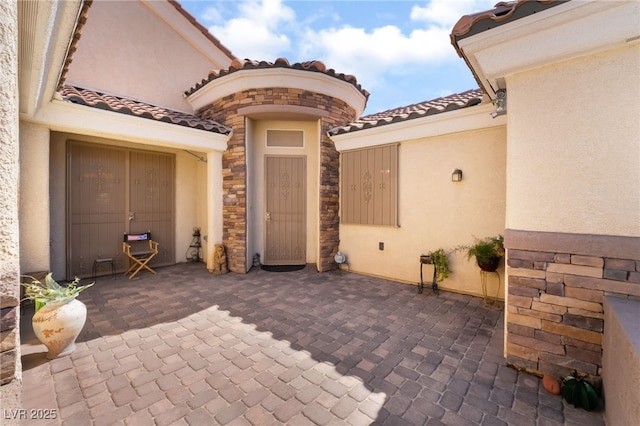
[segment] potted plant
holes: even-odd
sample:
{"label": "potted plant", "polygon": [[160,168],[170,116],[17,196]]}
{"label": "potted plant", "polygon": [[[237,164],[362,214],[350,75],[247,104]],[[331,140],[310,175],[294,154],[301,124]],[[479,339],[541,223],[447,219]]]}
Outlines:
{"label": "potted plant", "polygon": [[420,255],[420,281],[418,284],[418,292],[422,293],[424,286],[422,266],[426,264],[434,265],[432,284],[431,284],[434,294],[438,295],[439,293],[437,283],[448,277],[450,272],[448,255],[442,248]]}
{"label": "potted plant", "polygon": [[75,341],[85,324],[87,310],[85,305],[76,298],[80,292],[93,285],[93,283],[79,287],[80,279],[76,278],[68,286],[62,286],[55,281],[50,272],[45,278],[44,283],[32,277],[30,282],[21,284],[25,287],[25,298],[35,302],[35,313],[32,319],[32,324],[36,338],[48,348],[47,358],[51,359],[72,353],[75,349]]}
{"label": "potted plant", "polygon": [[436,282],[440,282],[444,279],[446,279],[451,271],[449,268],[449,261],[447,253],[441,248],[440,249],[433,251],[427,253],[428,263],[433,264],[436,272],[435,276]]}
{"label": "potted plant", "polygon": [[476,239],[475,243],[469,246],[463,246],[467,253],[467,259],[469,260],[474,256],[478,265],[482,271],[492,272],[496,271],[502,258],[505,254],[504,245],[504,240],[502,234],[495,237],[489,237],[481,239]]}

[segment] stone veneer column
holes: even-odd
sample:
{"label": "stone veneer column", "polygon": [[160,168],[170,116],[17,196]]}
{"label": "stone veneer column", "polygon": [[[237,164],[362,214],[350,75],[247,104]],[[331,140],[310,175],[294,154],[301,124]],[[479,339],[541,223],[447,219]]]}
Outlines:
{"label": "stone veneer column", "polygon": [[640,299],[640,238],[613,236],[554,233],[509,230],[505,231],[505,245],[507,249],[508,301],[506,346],[508,364],[531,371],[563,376],[574,369],[595,377],[602,375],[602,350],[604,323],[604,313],[603,304],[605,295]]}
{"label": "stone veneer column", "polygon": [[339,155],[333,143],[326,134],[329,129],[353,121],[356,117],[355,111],[341,100],[314,92],[299,89],[281,88],[262,88],[247,90],[224,97],[198,113],[204,118],[212,119],[233,129],[233,133],[223,157],[223,214],[224,228],[223,237],[227,252],[229,269],[234,272],[246,273],[246,253],[247,241],[246,224],[247,220],[246,211],[246,132],[244,116],[238,115],[238,109],[251,106],[278,105],[301,106],[326,111],[329,117],[322,117],[320,148],[320,190],[319,215],[320,225],[319,240],[320,263],[317,268],[322,271],[334,268],[333,257],[339,246]]}
{"label": "stone veneer column", "polygon": [[0,259],[0,349],[0,398],[3,410],[20,407],[20,380],[15,380],[21,378],[19,327],[19,299],[20,295],[19,276],[19,217],[18,213],[19,147],[18,70],[18,42],[17,1],[0,2],[0,43],[3,47],[2,61],[0,65],[0,79],[3,83],[0,87],[0,170],[0,185],[2,192],[0,199],[0,208],[2,212],[0,219],[0,251],[2,255]]}

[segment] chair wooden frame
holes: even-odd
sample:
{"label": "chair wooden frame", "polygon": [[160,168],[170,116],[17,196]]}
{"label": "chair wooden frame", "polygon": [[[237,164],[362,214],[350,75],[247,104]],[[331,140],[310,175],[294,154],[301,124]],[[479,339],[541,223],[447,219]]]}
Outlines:
{"label": "chair wooden frame", "polygon": [[[152,240],[150,231],[145,233],[135,234],[124,234],[122,248],[123,252],[129,259],[129,267],[124,275],[131,279],[143,269],[145,269],[154,274],[157,272],[148,266],[149,261],[158,254],[158,249],[159,243]],[[145,248],[143,249],[132,251],[133,244]]]}

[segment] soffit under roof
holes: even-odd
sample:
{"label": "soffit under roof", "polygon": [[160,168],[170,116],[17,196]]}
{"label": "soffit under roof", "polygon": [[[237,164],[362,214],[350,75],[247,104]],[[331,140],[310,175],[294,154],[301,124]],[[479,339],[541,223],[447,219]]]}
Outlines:
{"label": "soffit under roof", "polygon": [[469,59],[460,47],[459,42],[462,40],[484,32],[518,20],[544,11],[550,8],[566,3],[571,0],[517,0],[519,1],[500,2],[495,5],[493,9],[462,16],[454,26],[450,35],[450,39],[453,46],[460,57],[464,59],[471,72],[478,84],[491,98],[495,98],[495,94],[498,89],[503,89],[503,82],[496,82],[492,83],[483,80]]}

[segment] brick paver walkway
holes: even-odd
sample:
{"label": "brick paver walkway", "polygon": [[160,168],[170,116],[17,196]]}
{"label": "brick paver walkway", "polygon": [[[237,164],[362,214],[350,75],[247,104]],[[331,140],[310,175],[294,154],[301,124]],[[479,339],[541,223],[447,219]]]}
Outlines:
{"label": "brick paver walkway", "polygon": [[17,424],[88,425],[269,425],[273,424],[304,425],[604,425],[602,414],[576,409],[544,391],[538,378],[507,368],[502,357],[503,305],[488,306],[479,298],[443,292],[437,298],[428,291],[418,295],[416,287],[338,271],[320,274],[311,267],[296,272],[272,273],[254,268],[249,274],[210,275],[201,264],[183,264],[158,270],[158,275],[143,273],[135,280],[103,278],[79,297],[88,307],[88,320],[73,355],[49,361],[43,356],[46,349],[31,336],[29,312],[23,314],[23,404],[30,418],[30,409],[56,409],[56,420],[26,420]]}

